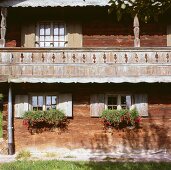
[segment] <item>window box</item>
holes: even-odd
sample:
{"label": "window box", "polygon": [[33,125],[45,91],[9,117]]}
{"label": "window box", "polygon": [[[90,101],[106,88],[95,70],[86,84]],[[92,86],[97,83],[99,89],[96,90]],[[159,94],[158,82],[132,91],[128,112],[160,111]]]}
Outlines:
{"label": "window box", "polygon": [[55,129],[56,128],[60,128],[62,130],[66,129],[69,122],[67,119],[67,118],[63,112],[59,110],[55,110],[51,109],[52,110],[42,111],[39,110],[35,111],[29,111],[24,113],[23,120],[23,125],[27,126],[27,127],[31,134],[38,133],[40,133],[44,131],[50,131]]}
{"label": "window box", "polygon": [[139,115],[138,111],[135,109],[130,110],[126,109],[122,109],[118,110],[114,109],[110,110],[111,109],[107,109],[103,111],[100,117],[102,118],[104,122],[104,126],[105,128],[112,127],[117,128],[115,129],[120,129],[128,127],[139,127],[140,122],[141,118]]}

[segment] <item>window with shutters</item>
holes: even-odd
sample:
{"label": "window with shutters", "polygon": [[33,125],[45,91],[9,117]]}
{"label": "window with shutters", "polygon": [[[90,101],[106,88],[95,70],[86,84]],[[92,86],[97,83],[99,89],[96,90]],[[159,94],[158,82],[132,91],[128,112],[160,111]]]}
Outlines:
{"label": "window with shutters", "polygon": [[107,109],[112,109],[110,110],[115,109],[121,108],[124,109],[129,109],[133,103],[133,97],[130,95],[123,95],[125,94],[121,95],[115,95],[111,94],[113,95],[106,95],[106,105]]}
{"label": "window with shutters", "polygon": [[65,23],[61,22],[41,22],[37,24],[37,30],[36,43],[38,47],[65,47],[66,43],[66,27]]}

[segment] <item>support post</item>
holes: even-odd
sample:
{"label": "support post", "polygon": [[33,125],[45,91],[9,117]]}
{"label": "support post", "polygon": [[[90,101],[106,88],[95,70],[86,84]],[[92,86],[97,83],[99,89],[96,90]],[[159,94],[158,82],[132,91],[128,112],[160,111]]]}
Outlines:
{"label": "support post", "polygon": [[0,47],[5,47],[5,43],[6,29],[6,24],[7,12],[7,8],[1,8],[1,17],[2,15],[1,22],[1,36],[0,43]]}
{"label": "support post", "polygon": [[14,148],[13,133],[13,123],[12,108],[12,89],[10,84],[8,94],[8,153],[9,155],[13,155],[14,153]]}
{"label": "support post", "polygon": [[139,22],[138,17],[139,16],[135,15],[134,20],[134,25],[133,23],[134,29],[134,47],[140,47],[140,42],[139,33],[140,31],[139,26]]}

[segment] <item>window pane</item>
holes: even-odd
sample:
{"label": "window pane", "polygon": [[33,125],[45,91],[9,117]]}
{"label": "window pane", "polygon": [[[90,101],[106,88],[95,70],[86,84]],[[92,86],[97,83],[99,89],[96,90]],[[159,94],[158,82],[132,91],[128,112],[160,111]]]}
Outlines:
{"label": "window pane", "polygon": [[121,105],[126,105],[126,96],[121,96]]}
{"label": "window pane", "polygon": [[40,35],[44,35],[44,25],[42,23],[40,26]]}
{"label": "window pane", "polygon": [[63,36],[59,36],[59,41],[65,41],[65,37]]}
{"label": "window pane", "polygon": [[33,107],[37,107],[37,96],[32,96],[32,105]]}
{"label": "window pane", "polygon": [[56,110],[54,109],[56,109],[56,105],[52,105],[52,109]]}
{"label": "window pane", "polygon": [[44,47],[44,42],[40,42],[39,45],[40,47]]}
{"label": "window pane", "polygon": [[43,96],[38,96],[38,106],[43,106]]}
{"label": "window pane", "polygon": [[132,103],[131,100],[131,96],[126,96],[126,100],[127,106],[129,109]]}
{"label": "window pane", "polygon": [[45,47],[50,47],[50,44],[52,43],[48,42],[45,42]]}
{"label": "window pane", "polygon": [[50,110],[51,108],[51,106],[46,106],[46,110]]}
{"label": "window pane", "polygon": [[64,25],[63,24],[59,26],[59,35],[64,35],[65,34],[64,29]]}
{"label": "window pane", "polygon": [[108,106],[109,111],[110,110],[114,110],[112,108],[112,106]]}
{"label": "window pane", "polygon": [[50,25],[45,25],[45,35],[50,35]]}
{"label": "window pane", "polygon": [[54,27],[54,35],[58,35],[59,33],[59,29],[57,24],[55,24]]}
{"label": "window pane", "polygon": [[65,42],[60,42],[59,45],[59,47],[65,47]]}
{"label": "window pane", "polygon": [[51,96],[46,96],[46,106],[50,106],[51,104]]}
{"label": "window pane", "polygon": [[45,41],[51,41],[51,37],[49,36],[45,36]]}
{"label": "window pane", "polygon": [[40,41],[44,41],[44,36],[40,36]]}
{"label": "window pane", "polygon": [[58,42],[54,42],[54,47],[59,47],[59,43]]}
{"label": "window pane", "polygon": [[56,99],[57,101],[56,96],[52,96],[52,104],[55,105],[56,105]]}
{"label": "window pane", "polygon": [[108,99],[108,105],[117,105],[117,96],[109,96]]}
{"label": "window pane", "polygon": [[54,41],[59,41],[59,36],[54,36]]}

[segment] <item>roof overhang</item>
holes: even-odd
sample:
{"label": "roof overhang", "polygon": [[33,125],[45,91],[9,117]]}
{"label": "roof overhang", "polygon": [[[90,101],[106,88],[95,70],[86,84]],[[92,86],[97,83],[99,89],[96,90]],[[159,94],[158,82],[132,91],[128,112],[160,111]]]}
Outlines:
{"label": "roof overhang", "polygon": [[109,4],[108,5],[109,0],[0,0],[0,7],[64,7],[68,6],[73,7],[79,6],[77,7],[94,6],[108,6]]}
{"label": "roof overhang", "polygon": [[106,77],[98,78],[94,77],[88,78],[68,78],[44,78],[46,77],[33,78],[29,77],[15,78],[8,79],[8,82],[15,83],[143,83],[141,82],[150,83],[171,83],[171,76],[140,76],[138,77]]}

